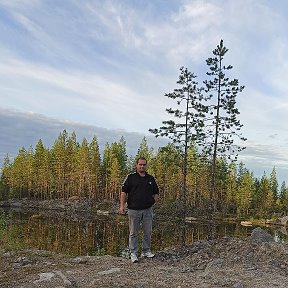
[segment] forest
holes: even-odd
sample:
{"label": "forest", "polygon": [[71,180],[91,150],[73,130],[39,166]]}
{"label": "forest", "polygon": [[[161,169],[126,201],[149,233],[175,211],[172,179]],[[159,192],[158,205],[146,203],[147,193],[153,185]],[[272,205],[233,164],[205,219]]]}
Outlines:
{"label": "forest", "polygon": [[275,166],[270,175],[265,174],[259,179],[253,176],[253,172],[246,169],[244,163],[236,164],[238,154],[246,148],[233,140],[247,141],[240,131],[243,126],[238,118],[240,112],[236,106],[236,97],[245,87],[239,83],[238,79],[229,78],[233,65],[224,65],[224,57],[228,51],[222,40],[212,52],[213,56],[206,59],[207,68],[206,79],[200,85],[195,74],[181,66],[177,86],[174,91],[164,95],[177,103],[166,109],[171,118],[163,121],[160,128],[148,129],[156,137],[167,137],[172,141],[155,151],[148,147],[146,137],[143,138],[136,155],[128,156],[126,150],[126,142],[123,135],[118,143],[107,143],[101,154],[96,134],[89,144],[85,137],[80,144],[74,131],[70,136],[65,129],[61,132],[51,148],[46,148],[40,138],[35,148],[28,149],[22,148],[12,162],[7,155],[2,170],[0,188],[0,200],[15,198],[20,199],[24,198],[41,200],[52,199],[68,199],[72,197],[94,199],[99,202],[104,201],[118,201],[122,182],[127,174],[135,170],[135,160],[140,156],[145,157],[148,162],[148,172],[156,178],[161,192],[161,206],[168,211],[175,210],[185,215],[188,210],[190,214],[208,214],[211,220],[214,212],[248,217],[272,217],[277,214],[288,214],[288,189],[284,180],[279,187]]}
{"label": "forest", "polygon": [[[148,172],[155,176],[161,192],[160,206],[173,209],[181,198],[182,176],[183,171],[181,153],[172,143],[160,148],[156,151],[148,146],[145,136],[138,148],[137,155],[128,157],[126,151],[126,143],[123,137],[118,142],[107,143],[102,154],[100,151],[96,135],[89,143],[85,138],[79,143],[74,132],[69,136],[65,129],[59,135],[50,149],[43,145],[41,138],[35,147],[30,147],[29,151],[24,148],[20,149],[18,154],[11,162],[7,154],[2,168],[0,192],[0,200],[29,198],[38,200],[59,199],[68,199],[75,196],[81,199],[89,198],[100,202],[105,200],[118,201],[122,183],[126,175],[134,171],[136,158],[143,155],[148,161]],[[279,186],[275,167],[269,176],[265,174],[259,179],[253,176],[253,172],[246,169],[242,162],[238,165],[234,162],[229,163],[223,158],[218,158],[215,193],[215,211],[227,214],[234,214],[239,216],[272,217],[274,213],[286,213],[288,209],[288,191],[285,181]],[[209,206],[209,184],[211,180],[211,163],[199,154],[195,146],[189,145],[187,156],[187,210],[195,214],[204,214]]]}

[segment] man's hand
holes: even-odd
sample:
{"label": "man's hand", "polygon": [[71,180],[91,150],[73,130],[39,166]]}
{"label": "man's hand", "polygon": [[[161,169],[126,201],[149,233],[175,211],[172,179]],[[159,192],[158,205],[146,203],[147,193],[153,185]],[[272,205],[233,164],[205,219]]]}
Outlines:
{"label": "man's hand", "polygon": [[153,197],[156,203],[159,199],[159,195],[158,194],[154,194]]}
{"label": "man's hand", "polygon": [[125,215],[126,213],[126,212],[124,207],[120,207],[119,210],[119,214],[121,215]]}

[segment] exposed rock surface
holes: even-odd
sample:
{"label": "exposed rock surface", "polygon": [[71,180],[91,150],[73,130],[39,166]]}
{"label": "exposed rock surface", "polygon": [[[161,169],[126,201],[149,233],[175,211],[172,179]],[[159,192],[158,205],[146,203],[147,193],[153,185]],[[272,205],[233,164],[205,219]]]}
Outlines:
{"label": "exposed rock surface", "polygon": [[25,210],[34,209],[64,211],[69,211],[73,212],[78,211],[78,212],[85,211],[89,211],[93,206],[93,200],[89,199],[79,199],[71,197],[71,199],[44,200],[42,201],[28,199],[14,200],[0,201],[0,207],[10,207],[15,209],[16,208]]}
{"label": "exposed rock surface", "polygon": [[259,227],[253,230],[251,234],[250,239],[257,242],[273,242],[274,240],[272,236],[267,232]]}
{"label": "exposed rock surface", "polygon": [[73,258],[44,251],[30,250],[17,252],[0,252],[0,287],[4,288],[69,287],[127,287],[214,287],[231,287],[238,288],[251,287],[263,288],[288,286],[288,244],[263,241],[261,237],[256,240],[250,237],[244,240],[225,237],[209,241],[199,241],[190,246],[176,248],[158,252],[154,259],[140,259],[139,264],[132,264],[129,259],[109,256],[90,256]]}

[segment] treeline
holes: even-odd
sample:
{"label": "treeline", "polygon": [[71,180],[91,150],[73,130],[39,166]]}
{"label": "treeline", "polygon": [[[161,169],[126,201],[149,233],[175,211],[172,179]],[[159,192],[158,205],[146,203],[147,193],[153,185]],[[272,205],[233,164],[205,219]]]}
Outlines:
{"label": "treeline", "polygon": [[[0,195],[1,200],[14,198],[19,199],[25,198],[42,200],[55,199],[68,199],[73,196],[93,199],[97,201],[110,200],[118,201],[121,185],[126,175],[135,170],[135,161],[138,156],[143,156],[147,158],[149,167],[147,171],[156,177],[161,193],[161,205],[174,207],[180,198],[182,185],[182,157],[179,151],[174,145],[170,144],[155,151],[147,145],[145,136],[138,148],[137,155],[128,157],[126,151],[126,143],[123,137],[118,141],[111,144],[107,143],[102,154],[100,151],[96,135],[89,144],[85,137],[80,144],[77,140],[75,132],[70,135],[64,130],[59,135],[51,149],[46,148],[40,139],[35,148],[31,147],[28,151],[23,147],[11,163],[7,155],[2,168],[1,178]],[[237,166],[234,162],[229,163],[223,158],[217,160],[217,169],[215,201],[217,211],[245,216],[251,215],[261,217],[271,215],[276,212],[288,214],[288,189],[284,181],[279,188],[275,167],[269,176],[265,174],[259,179],[241,163]],[[211,177],[211,162],[200,156],[195,146],[190,144],[187,159],[187,207],[195,212],[203,213],[209,208],[209,185]]]}

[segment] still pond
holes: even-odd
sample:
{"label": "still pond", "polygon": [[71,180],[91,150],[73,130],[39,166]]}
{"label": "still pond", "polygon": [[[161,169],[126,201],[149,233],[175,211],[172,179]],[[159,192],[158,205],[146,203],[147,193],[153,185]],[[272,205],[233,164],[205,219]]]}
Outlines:
{"label": "still pond", "polygon": [[[56,215],[53,211],[49,214],[35,214],[35,212],[17,211],[12,209],[6,210],[0,209],[0,248],[11,250],[29,248],[51,251],[75,256],[84,255],[102,255],[106,254],[117,256],[127,257],[128,253],[128,220],[127,216],[110,215],[106,216],[97,216],[65,217],[65,215]],[[152,247],[155,252],[181,245],[184,243],[189,244],[200,240],[204,240],[208,238],[208,224],[204,222],[195,222],[182,224],[176,221],[169,220],[160,218],[155,215],[152,240]],[[252,230],[257,226],[248,227],[242,226],[239,223],[225,223],[221,222],[214,225],[215,237],[230,236],[244,238],[250,235]],[[288,242],[287,232],[284,227],[274,227],[262,227],[274,236],[275,241],[280,242]]]}

